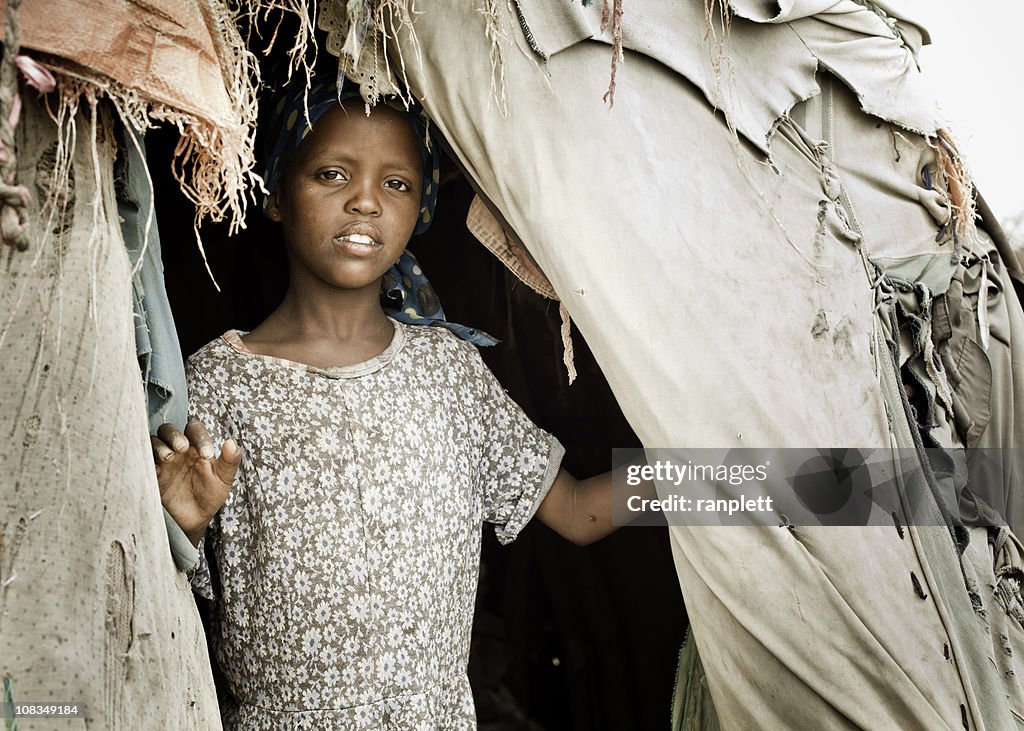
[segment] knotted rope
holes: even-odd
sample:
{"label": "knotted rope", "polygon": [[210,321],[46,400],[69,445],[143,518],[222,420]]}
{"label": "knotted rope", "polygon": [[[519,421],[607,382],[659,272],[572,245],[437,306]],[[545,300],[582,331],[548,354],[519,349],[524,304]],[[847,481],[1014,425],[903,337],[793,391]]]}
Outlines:
{"label": "knotted rope", "polygon": [[27,205],[30,192],[23,186],[16,183],[17,166],[14,133],[20,113],[21,102],[18,93],[18,71],[16,60],[18,54],[20,30],[18,11],[22,0],[8,0],[6,10],[2,61],[0,61],[0,241],[13,246],[22,251],[28,248],[27,230],[28,226]]}

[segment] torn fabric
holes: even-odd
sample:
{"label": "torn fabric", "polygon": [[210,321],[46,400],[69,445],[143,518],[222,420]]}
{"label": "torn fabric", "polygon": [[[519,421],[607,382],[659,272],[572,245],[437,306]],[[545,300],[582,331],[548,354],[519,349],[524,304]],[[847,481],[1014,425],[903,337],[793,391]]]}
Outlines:
{"label": "torn fabric", "polygon": [[[795,104],[819,92],[814,75],[820,67],[831,70],[855,90],[865,111],[921,133],[934,135],[939,117],[917,72],[916,51],[928,36],[921,26],[910,20],[899,26],[899,33],[873,11],[854,0],[783,3],[784,12],[773,2],[729,2],[729,18],[721,18],[721,3],[685,2],[661,3],[650,0],[632,0],[623,19],[623,47],[661,63],[697,86],[737,132],[767,154],[776,124]],[[612,43],[607,30],[601,31],[601,3],[588,5],[540,0],[516,0],[530,48],[544,60],[586,39]],[[890,19],[895,23],[908,16],[900,3],[889,3]],[[629,75],[628,63],[620,71],[620,80]]]}
{"label": "torn fabric", "polygon": [[[879,15],[861,5],[847,17],[808,17],[773,25],[733,17],[722,47],[706,45],[707,22],[702,2],[631,4],[623,20],[624,55],[612,110],[601,99],[608,80],[607,47],[581,5],[522,1],[519,27],[504,50],[508,118],[491,102],[486,23],[460,4],[437,2],[414,20],[422,63],[406,66],[413,94],[422,101],[471,179],[518,235],[558,293],[593,352],[630,424],[647,447],[891,447],[899,442],[914,449],[897,372],[881,336],[882,281],[870,257],[943,261],[952,247],[936,239],[941,213],[917,163],[928,163],[924,135],[903,146],[904,162],[895,166],[890,128],[865,114],[868,99],[884,107],[898,133],[935,132],[930,106],[872,94],[893,81],[882,74],[858,89],[862,54],[839,60],[850,73],[835,73],[844,99],[825,108],[842,117],[831,139],[783,113],[819,91],[819,60],[805,39],[866,40],[862,48],[893,53],[897,63],[886,69],[917,85],[913,43],[900,41]],[[1006,728],[1013,722],[987,658],[993,644],[975,622],[953,533],[946,527],[793,528],[780,519],[778,528],[670,528],[677,572],[717,713],[725,728],[960,728]],[[862,126],[870,130],[864,145],[835,152],[832,143]],[[876,185],[856,171],[857,154],[885,173]],[[939,516],[943,508],[930,484],[917,487]],[[878,34],[848,23],[863,11]],[[401,30],[398,43],[409,59],[413,41]],[[744,137],[765,153],[770,143],[771,165],[744,143]],[[739,136],[715,113],[721,108]],[[949,266],[934,281],[950,280]]]}
{"label": "torn fabric", "polygon": [[127,120],[138,122],[147,114],[154,120],[172,122],[183,134],[175,154],[175,173],[186,196],[197,206],[197,224],[203,217],[215,221],[228,220],[234,230],[243,225],[249,191],[258,186],[254,171],[256,61],[245,47],[235,23],[235,14],[223,0],[152,0],[114,4],[98,0],[55,0],[25,3],[21,9],[21,47],[35,51],[50,69],[57,71],[60,84],[72,79],[112,98]]}

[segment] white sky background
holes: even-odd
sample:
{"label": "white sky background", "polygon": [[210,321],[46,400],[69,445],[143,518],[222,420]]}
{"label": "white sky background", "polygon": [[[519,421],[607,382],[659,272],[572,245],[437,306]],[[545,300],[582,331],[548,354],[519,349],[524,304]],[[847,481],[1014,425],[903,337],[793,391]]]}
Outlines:
{"label": "white sky background", "polygon": [[1006,221],[1024,211],[1024,188],[1021,176],[1024,172],[1024,4],[1018,0],[917,0],[912,6],[931,33],[933,45],[924,47],[919,58],[922,69],[931,81],[951,129],[960,143],[978,186],[1000,220]]}

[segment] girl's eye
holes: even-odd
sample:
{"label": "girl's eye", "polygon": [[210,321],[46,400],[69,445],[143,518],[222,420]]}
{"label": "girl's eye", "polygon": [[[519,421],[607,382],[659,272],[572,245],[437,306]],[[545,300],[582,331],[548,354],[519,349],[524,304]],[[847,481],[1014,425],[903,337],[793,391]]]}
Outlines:
{"label": "girl's eye", "polygon": [[401,180],[397,179],[391,179],[385,182],[385,187],[393,190],[406,192],[412,189],[408,184]]}
{"label": "girl's eye", "polygon": [[342,171],[331,169],[320,172],[319,175],[324,180],[332,181],[343,180],[344,178]]}

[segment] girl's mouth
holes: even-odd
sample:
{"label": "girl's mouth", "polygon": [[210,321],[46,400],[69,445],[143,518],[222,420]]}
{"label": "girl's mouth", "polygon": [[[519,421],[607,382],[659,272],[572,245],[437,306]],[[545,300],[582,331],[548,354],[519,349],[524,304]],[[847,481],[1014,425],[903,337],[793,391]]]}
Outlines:
{"label": "girl's mouth", "polygon": [[337,236],[333,239],[333,243],[347,253],[358,256],[368,256],[376,253],[383,247],[383,243],[379,242],[370,236],[358,233],[353,233],[342,236]]}

